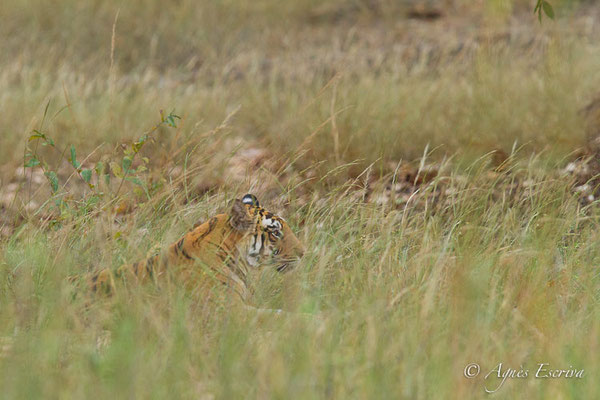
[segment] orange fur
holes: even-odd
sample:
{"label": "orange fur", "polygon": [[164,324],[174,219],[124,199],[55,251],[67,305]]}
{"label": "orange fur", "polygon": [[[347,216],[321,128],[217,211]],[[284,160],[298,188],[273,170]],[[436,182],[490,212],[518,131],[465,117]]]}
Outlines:
{"label": "orange fur", "polygon": [[114,273],[107,268],[92,276],[90,284],[93,291],[111,292],[115,286],[115,278],[120,278],[135,282],[144,282],[150,279],[158,283],[168,273],[173,273],[176,279],[192,290],[213,285],[223,285],[231,289],[244,301],[248,301],[251,294],[247,280],[249,271],[271,263],[281,272],[302,256],[304,249],[285,220],[267,211],[258,205],[258,201],[253,195],[247,195],[241,200],[235,200],[230,213],[217,215],[193,229],[167,248],[164,252],[152,255],[145,260],[121,267]]}

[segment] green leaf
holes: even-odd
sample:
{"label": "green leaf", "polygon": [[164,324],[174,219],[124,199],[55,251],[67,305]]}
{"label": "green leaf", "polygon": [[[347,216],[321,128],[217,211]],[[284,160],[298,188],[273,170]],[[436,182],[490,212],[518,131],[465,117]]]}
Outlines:
{"label": "green leaf", "polygon": [[133,142],[132,147],[133,153],[136,153],[136,155],[143,146],[143,144],[141,144],[138,142],[134,143]]}
{"label": "green leaf", "polygon": [[92,171],[89,169],[84,169],[81,173],[82,178],[83,178],[86,183],[90,183],[92,175]]}
{"label": "green leaf", "polygon": [[27,168],[34,167],[38,165],[40,165],[40,161],[34,156],[30,154],[27,154],[32,157],[27,161],[25,162],[24,167]]}
{"label": "green leaf", "polygon": [[165,117],[162,111],[163,110],[160,111],[161,115],[161,123],[165,123],[170,126],[176,128],[176,124],[175,120],[177,119],[181,119],[181,117],[177,115],[172,112],[168,115]]}
{"label": "green leaf", "polygon": [[123,172],[120,165],[116,162],[114,162],[114,161],[110,163],[110,167],[113,174],[118,178],[122,178],[123,176]]}
{"label": "green leaf", "polygon": [[554,19],[555,16],[554,11],[551,5],[548,1],[543,0],[542,3],[542,7],[544,11],[544,12],[550,19]]}
{"label": "green leaf", "polygon": [[33,130],[34,134],[33,134],[29,137],[28,141],[32,141],[36,139],[43,139],[44,141],[43,146],[48,145],[54,146],[54,141],[50,138],[49,138],[44,134],[38,130]]}
{"label": "green leaf", "polygon": [[81,165],[76,159],[76,151],[74,145],[71,145],[70,152],[71,157],[70,160],[72,164],[75,168],[79,168]]}
{"label": "green leaf", "polygon": [[53,193],[57,192],[58,190],[58,184],[59,186],[57,174],[54,171],[44,172],[45,175],[48,179],[50,183]]}
{"label": "green leaf", "polygon": [[140,186],[143,186],[143,183],[136,177],[127,177],[125,178],[128,182],[129,181]]}
{"label": "green leaf", "polygon": [[175,119],[181,119],[179,116],[172,113],[171,113],[167,116],[166,120],[167,124],[172,127],[176,128],[177,126],[176,127]]}
{"label": "green leaf", "polygon": [[148,139],[148,134],[144,134],[143,137],[142,135],[138,141],[138,143],[144,144]]}
{"label": "green leaf", "polygon": [[100,161],[96,163],[95,170],[98,176],[102,174],[104,170],[104,166],[102,162]]}
{"label": "green leaf", "polygon": [[132,163],[132,158],[128,156],[127,156],[123,158],[122,162],[122,166],[126,173],[130,170]]}

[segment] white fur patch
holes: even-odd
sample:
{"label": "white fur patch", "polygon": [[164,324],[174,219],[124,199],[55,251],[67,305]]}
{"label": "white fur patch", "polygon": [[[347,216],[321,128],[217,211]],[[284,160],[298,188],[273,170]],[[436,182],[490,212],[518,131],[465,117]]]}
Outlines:
{"label": "white fur patch", "polygon": [[252,236],[252,241],[250,246],[249,253],[251,256],[255,256],[259,255],[263,244],[262,241],[262,236],[260,235],[256,235]]}
{"label": "white fur patch", "polygon": [[258,267],[260,263],[260,253],[263,246],[262,235],[252,235],[250,245],[248,249],[248,253],[246,257],[248,264],[253,267]]}
{"label": "white fur patch", "polygon": [[266,228],[275,229],[281,229],[282,227],[281,223],[277,220],[269,218],[264,218],[262,221],[262,227],[266,229]]}

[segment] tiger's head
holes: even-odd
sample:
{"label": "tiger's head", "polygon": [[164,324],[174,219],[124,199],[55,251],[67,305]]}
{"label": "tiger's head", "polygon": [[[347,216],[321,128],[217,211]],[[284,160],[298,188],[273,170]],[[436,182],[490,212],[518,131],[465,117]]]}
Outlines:
{"label": "tiger's head", "polygon": [[287,223],[284,219],[266,210],[260,206],[257,198],[251,194],[247,194],[241,199],[236,199],[233,204],[230,216],[230,224],[236,230],[245,234],[241,244],[240,250],[248,264],[253,267],[259,267],[265,264],[273,264],[278,272],[286,271],[303,256],[304,248]]}

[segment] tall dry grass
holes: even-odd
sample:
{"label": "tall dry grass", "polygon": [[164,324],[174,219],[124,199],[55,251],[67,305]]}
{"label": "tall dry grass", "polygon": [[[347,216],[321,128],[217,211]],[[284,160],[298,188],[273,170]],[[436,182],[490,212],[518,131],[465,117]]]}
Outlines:
{"label": "tall dry grass", "polygon": [[[500,398],[597,398],[599,287],[598,214],[595,204],[582,208],[567,179],[556,173],[570,153],[585,145],[584,121],[579,111],[598,90],[598,23],[583,14],[597,15],[597,8],[585,3],[552,1],[560,18],[538,25],[525,2],[441,2],[446,16],[433,22],[407,19],[412,3],[384,1],[206,2],[61,2],[4,0],[0,6],[0,108],[3,112],[0,154],[0,224],[11,228],[0,244],[0,385],[5,398],[480,398],[501,382],[482,377],[498,365],[529,369],[528,379],[509,379],[495,395]],[[266,271],[255,276],[256,300],[261,307],[284,308],[290,315],[271,319],[209,306],[180,288],[139,287],[90,303],[84,293],[75,296],[65,277],[141,258],[154,244],[170,244],[197,222],[225,209],[228,200],[253,190],[267,208],[275,210],[288,220],[309,251],[295,271],[282,276]],[[155,125],[161,109],[182,116],[177,128],[160,127],[139,155],[148,158],[147,171],[139,173],[146,190],[129,183],[117,194],[118,180],[97,188],[102,194],[85,189],[59,157],[72,143],[86,166],[121,159],[123,147]],[[427,164],[441,162],[443,172],[401,207],[367,201],[396,174],[399,160],[418,160],[425,153]],[[54,138],[59,152],[40,146],[38,155],[59,173],[60,191],[52,197],[40,169],[18,172],[33,128]],[[555,368],[586,369],[583,379],[534,379],[539,362]],[[512,154],[510,173],[491,175],[487,153],[498,148]],[[471,381],[462,374],[466,364],[479,362],[483,374]],[[441,201],[436,196],[437,186],[452,187]],[[519,182],[517,194],[507,189],[514,180]]]}

